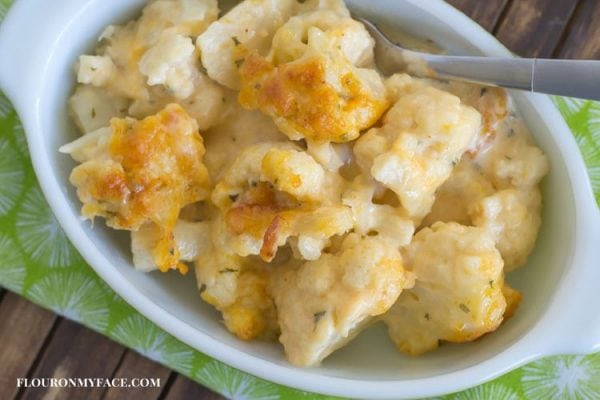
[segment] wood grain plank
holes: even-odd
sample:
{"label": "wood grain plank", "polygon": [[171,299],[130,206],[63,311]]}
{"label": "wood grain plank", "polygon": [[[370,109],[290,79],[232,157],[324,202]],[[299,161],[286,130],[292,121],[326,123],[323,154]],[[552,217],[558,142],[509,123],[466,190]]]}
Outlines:
{"label": "wood grain plank", "polygon": [[0,305],[0,365],[2,369],[0,376],[0,399],[11,399],[18,393],[17,378],[25,378],[53,325],[56,319],[55,315],[12,293],[7,291]]}
{"label": "wood grain plank", "polygon": [[121,363],[113,376],[115,378],[126,378],[130,380],[136,378],[145,378],[160,379],[160,387],[152,388],[110,388],[104,393],[103,400],[121,400],[140,399],[149,400],[158,399],[171,373],[168,369],[144,357],[133,351],[127,351]]}
{"label": "wood grain plank", "polygon": [[581,1],[574,15],[565,39],[558,50],[557,55],[562,58],[600,59],[600,1],[596,0],[581,0]]}
{"label": "wood grain plank", "polygon": [[551,57],[577,4],[578,0],[519,0],[511,3],[507,12],[496,33],[497,38],[511,50],[522,56],[531,57]]}
{"label": "wood grain plank", "polygon": [[225,400],[225,398],[219,395],[179,374],[166,394],[163,400],[195,400],[199,399],[206,400]]}
{"label": "wood grain plank", "polygon": [[[95,332],[69,320],[61,320],[39,363],[29,378],[107,378],[112,376],[125,350],[123,347]],[[47,400],[60,399],[100,399],[106,388],[28,388],[20,393],[23,399],[43,399]]]}
{"label": "wood grain plank", "polygon": [[477,22],[483,27],[490,32],[493,31],[504,9],[509,1],[507,0],[490,0],[486,1],[478,0],[446,0],[447,2],[455,7]]}

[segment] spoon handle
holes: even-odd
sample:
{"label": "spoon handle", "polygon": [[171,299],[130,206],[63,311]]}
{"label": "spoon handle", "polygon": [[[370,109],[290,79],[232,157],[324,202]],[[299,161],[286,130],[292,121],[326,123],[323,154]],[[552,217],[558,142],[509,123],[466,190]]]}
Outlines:
{"label": "spoon handle", "polygon": [[560,60],[538,59],[534,61],[532,91],[537,92],[590,99],[596,100],[600,100],[600,61],[594,60]]}
{"label": "spoon handle", "polygon": [[507,58],[467,57],[436,55],[409,52],[412,57],[422,57],[429,67],[429,71],[412,71],[432,78],[458,80],[530,91],[549,94],[600,100],[600,61],[594,60],[570,60]]}

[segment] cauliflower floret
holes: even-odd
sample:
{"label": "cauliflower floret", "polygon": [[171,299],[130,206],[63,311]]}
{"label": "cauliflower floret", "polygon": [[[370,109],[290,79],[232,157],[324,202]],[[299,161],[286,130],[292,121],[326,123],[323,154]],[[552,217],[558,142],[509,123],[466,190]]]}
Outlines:
{"label": "cauliflower floret", "polygon": [[[222,178],[217,184],[212,194],[212,200],[215,205],[223,210],[228,209],[239,197],[246,190],[251,187],[256,187],[261,178],[262,172],[263,160],[268,152],[278,150],[295,150],[299,149],[293,144],[288,142],[267,142],[254,145],[247,148],[239,155],[226,171]],[[274,184],[274,181],[269,181],[265,175],[263,177],[265,181]]]}
{"label": "cauliflower floret", "polygon": [[505,139],[504,142],[495,147],[489,155],[490,164],[489,162],[488,172],[492,177],[494,184],[500,188],[506,188],[515,187],[525,189],[536,186],[548,172],[549,168],[548,160],[542,150],[533,144],[531,144],[529,139],[524,135],[515,135]]}
{"label": "cauliflower floret", "polygon": [[200,50],[203,64],[211,78],[230,89],[239,89],[240,85],[238,73],[238,65],[244,57],[244,52],[254,50],[261,54],[266,55],[270,48],[273,36],[278,28],[286,22],[296,9],[296,0],[252,0],[242,2],[213,24],[198,38],[197,45]]}
{"label": "cauliflower floret", "polygon": [[378,239],[385,240],[396,248],[399,248],[409,244],[412,239],[415,229],[412,221],[403,214],[402,210],[387,204],[375,204],[373,201],[376,183],[368,180],[362,176],[358,176],[355,180],[350,188],[344,192],[342,199],[344,205],[351,207],[354,219],[354,231],[363,235],[371,234],[376,234]]}
{"label": "cauliflower floret", "polygon": [[101,88],[97,88],[89,85],[78,85],[74,93],[69,100],[69,111],[78,128],[84,133],[89,133],[95,131],[100,128],[107,126],[112,118],[124,118],[130,103],[125,99],[111,94]]}
{"label": "cauliflower floret", "polygon": [[295,150],[289,150],[271,149],[265,155],[262,160],[262,168],[261,181],[265,181],[272,182],[276,189],[289,194],[302,201],[317,201],[320,197],[321,189],[325,179],[325,173],[322,167],[307,153]]}
{"label": "cauliflower floret", "polygon": [[409,215],[417,220],[424,217],[430,210],[433,204],[435,191],[448,179],[455,165],[469,146],[479,131],[481,119],[479,113],[470,107],[462,105],[458,97],[431,87],[420,87],[416,85],[415,90],[401,95],[396,103],[385,116],[383,127],[372,129],[358,140],[354,149],[358,163],[365,173],[369,174],[376,180],[396,193]]}
{"label": "cauliflower floret", "polygon": [[409,91],[413,91],[426,86],[431,86],[452,94],[460,98],[462,103],[475,109],[481,114],[481,129],[477,139],[468,151],[469,156],[476,156],[478,152],[488,147],[494,140],[499,129],[509,118],[510,100],[505,89],[494,87],[481,86],[469,83],[428,79],[418,79],[406,74],[396,74],[386,80],[386,87],[392,98],[396,101],[403,95]]}
{"label": "cauliflower floret", "polygon": [[[303,260],[317,260],[322,254],[322,250],[330,244],[330,238],[337,235],[341,235],[349,231],[352,227],[352,213],[347,207],[339,206],[322,206],[312,211],[307,211],[295,214],[291,214],[293,221],[289,236],[295,236],[294,248]],[[281,238],[285,237],[283,232],[278,234]]]}
{"label": "cauliflower floret", "polygon": [[406,268],[415,274],[417,282],[413,289],[403,292],[396,303],[384,317],[391,337],[400,351],[415,355],[436,349],[440,340],[459,343],[474,340],[484,334],[495,330],[502,322],[507,303],[503,294],[504,281],[502,258],[494,245],[494,241],[484,229],[473,227],[467,227],[454,223],[444,223],[438,222],[431,227],[421,230],[407,248],[404,257]]}
{"label": "cauliflower floret", "polygon": [[496,242],[497,247],[503,258],[506,271],[511,271],[525,264],[530,253],[534,246],[541,223],[541,195],[537,187],[525,190],[509,189],[498,192],[481,200],[471,208],[471,213],[473,224],[486,230]]}
{"label": "cauliflower floret", "polygon": [[196,278],[202,299],[212,305],[222,313],[224,322],[228,330],[243,340],[252,340],[258,338],[268,340],[273,340],[278,336],[279,332],[275,307],[269,288],[269,267],[257,261],[245,259],[235,255],[230,255],[213,249],[200,254],[195,263]]}
{"label": "cauliflower floret", "polygon": [[478,201],[494,193],[495,189],[487,178],[474,163],[467,158],[464,158],[455,169],[450,177],[438,190],[435,197],[435,202],[430,212],[423,221],[423,226],[428,226],[438,221],[447,222],[455,222],[465,225],[472,225],[471,217],[469,211]]}
{"label": "cauliflower floret", "polygon": [[213,203],[223,210],[228,209],[244,191],[263,182],[280,192],[279,200],[291,199],[295,202],[304,201],[311,203],[319,202],[331,204],[339,201],[343,180],[339,174],[326,171],[308,154],[295,145],[289,142],[275,142],[271,141],[255,144],[244,149],[224,173],[214,189],[212,196]]}
{"label": "cauliflower floret", "polygon": [[386,89],[391,100],[394,104],[408,93],[413,93],[421,90],[432,85],[428,84],[432,82],[425,79],[416,78],[410,75],[403,73],[399,73],[391,76],[385,80]]}
{"label": "cauliflower floret", "polygon": [[114,65],[111,59],[105,56],[95,56],[83,55],[79,57],[78,75],[77,77],[78,83],[85,84],[90,84],[97,87],[102,86],[108,81],[113,73]]}
{"label": "cauliflower floret", "polygon": [[[183,39],[189,36],[194,37],[201,33],[218,16],[217,0],[159,0],[151,3],[144,9],[142,15],[138,20],[121,27],[115,27],[113,33],[107,38],[104,46],[100,48],[99,55],[109,56],[115,66],[113,75],[107,83],[107,87],[122,96],[134,100],[149,99],[148,87],[145,85],[146,77],[140,73],[139,67],[143,57],[147,54],[145,64],[152,62],[155,66],[148,65],[144,68],[153,69],[146,73],[156,73],[156,64],[164,64],[156,61],[161,57],[160,51],[180,59],[189,59],[189,46]],[[198,57],[195,52],[194,69],[198,70]],[[166,81],[179,79],[167,76]],[[169,43],[177,45],[170,50]],[[162,42],[154,51],[149,50]],[[182,75],[179,73],[166,75]],[[179,94],[183,96],[185,91]],[[154,78],[159,80],[160,76]]]}
{"label": "cauliflower floret", "polygon": [[206,130],[220,122],[223,117],[224,105],[223,101],[224,95],[222,88],[201,73],[197,73],[193,81],[188,83],[192,86],[193,93],[186,99],[176,99],[171,91],[162,85],[149,87],[149,97],[133,101],[128,111],[130,115],[136,118],[143,118],[149,115],[155,114],[169,104],[175,102],[183,107],[189,115],[195,119],[200,130]]}
{"label": "cauliflower floret", "polygon": [[[274,199],[271,189],[260,184],[257,188],[249,191],[249,197],[260,199],[243,200],[226,211],[223,218],[217,220],[218,232],[216,240],[220,249],[229,249],[240,256],[259,255],[264,261],[270,261],[275,257],[278,248],[286,244],[288,240],[293,238],[298,257],[311,260],[316,259],[320,256],[322,251],[328,244],[331,237],[344,234],[352,228],[352,214],[349,208],[342,206],[327,206],[303,207],[280,204]],[[267,201],[260,202],[261,198]]]}
{"label": "cauliflower floret", "polygon": [[142,74],[147,77],[147,83],[152,86],[157,85],[163,85],[172,92],[175,97],[179,99],[186,99],[193,93],[194,89],[193,81],[198,71],[197,61],[198,57],[195,47],[190,38],[179,35],[162,35],[156,44],[147,50],[140,61],[139,67]]}
{"label": "cauliflower floret", "polygon": [[472,107],[479,111],[482,117],[482,123],[480,132],[476,140],[468,151],[469,156],[474,157],[488,149],[495,139],[498,133],[502,131],[511,119],[509,111],[511,107],[510,100],[505,89],[501,88],[481,86],[462,82],[451,81],[427,80],[428,83],[440,89],[453,94],[459,97],[463,103]]}
{"label": "cauliflower floret", "polygon": [[[200,254],[210,249],[210,231],[209,224],[205,222],[189,222],[182,220],[178,220],[173,230],[175,246],[179,252],[180,261],[190,262],[196,260]],[[131,232],[131,248],[133,256],[133,262],[136,269],[143,272],[149,272],[159,269],[155,263],[154,250],[160,240],[161,232],[159,227],[151,223],[143,226],[137,231]]]}
{"label": "cauliflower floret", "polygon": [[107,158],[109,157],[108,150],[108,146],[112,133],[112,129],[109,127],[105,127],[89,133],[68,144],[61,146],[59,151],[64,154],[68,154],[77,162],[83,163],[89,160]]}
{"label": "cauliflower floret", "polygon": [[202,73],[198,73],[193,83],[193,88],[192,95],[179,103],[186,111],[189,115],[196,119],[200,130],[206,130],[220,122],[225,116],[224,102],[225,94],[223,89]]}
{"label": "cauliflower floret", "polygon": [[152,2],[143,10],[143,14],[139,21],[139,29],[138,36],[145,44],[150,45],[156,41],[161,33],[176,34],[194,38],[206,30],[208,26],[218,18],[219,11],[218,4],[218,0],[157,0]]}
{"label": "cauliflower floret", "polygon": [[219,124],[203,133],[206,149],[205,163],[213,181],[217,182],[221,180],[225,173],[240,155],[243,150],[256,144],[263,142],[272,143],[287,140],[279,131],[271,119],[259,112],[245,110],[239,105],[236,98],[231,107],[233,111]]}
{"label": "cauliflower floret", "polygon": [[328,171],[338,171],[343,166],[351,162],[353,158],[352,149],[352,143],[341,143],[321,142],[307,141],[307,153],[309,154]]}
{"label": "cauliflower floret", "polygon": [[375,70],[357,68],[349,62],[337,46],[335,37],[329,35],[316,27],[310,27],[307,34],[308,38],[306,49],[300,58],[281,64],[275,64],[254,51],[245,58],[240,70],[241,88],[239,96],[240,104],[249,109],[259,109],[267,115],[271,116],[282,132],[292,140],[306,139],[307,141],[340,143],[352,141],[358,137],[361,131],[370,127],[378,120],[388,107],[387,95],[382,79]]}
{"label": "cauliflower floret", "polygon": [[[106,90],[120,97],[130,100],[142,99],[149,97],[148,89],[145,77],[139,72],[139,63],[141,58],[147,49],[151,47],[155,42],[149,43],[140,43],[140,39],[137,36],[139,22],[135,21],[123,26],[116,26],[113,35],[103,41],[103,45],[98,48],[96,52],[99,56],[108,57],[112,62],[114,66],[110,78],[106,80],[103,86]],[[132,51],[132,49],[140,49],[136,51]]]}
{"label": "cauliflower floret", "polygon": [[163,273],[172,268],[186,269],[179,261],[179,255],[174,243],[173,232],[180,210],[187,205],[207,198],[209,191],[208,173],[202,161],[205,150],[195,122],[180,106],[172,104],[156,115],[140,121],[129,119],[113,119],[111,123],[111,136],[106,143],[106,133],[98,135],[98,143],[104,143],[106,150],[96,152],[88,150],[83,151],[85,156],[97,155],[75,168],[71,175],[71,182],[77,189],[78,196],[83,203],[82,215],[87,218],[104,217],[110,227],[134,231],[151,221],[161,229],[160,240],[154,253],[156,263]]}
{"label": "cauliflower floret", "polygon": [[[273,39],[271,58],[275,65],[291,62],[300,58],[309,50],[306,40],[310,28],[316,27],[332,38],[347,60],[353,65],[362,66],[372,65],[374,58],[374,41],[361,23],[352,19],[347,11],[343,12],[331,10],[326,8],[294,16],[278,30]],[[340,2],[345,9],[344,3]]]}
{"label": "cauliflower floret", "polygon": [[468,151],[469,156],[474,156],[486,148],[493,142],[500,127],[507,121],[509,114],[510,103],[508,95],[505,89],[492,87],[481,86],[470,83],[466,83],[454,81],[445,81],[429,79],[416,79],[404,74],[395,74],[386,81],[386,86],[392,97],[396,100],[401,96],[408,91],[413,91],[418,87],[431,86],[458,96],[465,105],[470,106],[480,112],[482,121],[480,132],[476,140]]}
{"label": "cauliflower floret", "polygon": [[299,151],[292,143],[260,143],[244,150],[223,176],[212,193],[212,202],[224,213],[217,224],[219,233],[217,242],[224,248],[229,248],[240,256],[259,255],[266,261],[272,260],[280,246],[285,245],[290,237],[297,238],[297,248],[303,257],[309,259],[318,258],[323,248],[327,246],[330,237],[343,234],[352,227],[352,216],[350,210],[346,207],[334,204],[328,197],[335,198],[332,189],[322,190],[321,185],[339,186],[339,180],[326,176],[322,167],[307,154]]}
{"label": "cauliflower floret", "polygon": [[[128,114],[137,118],[142,118],[156,113],[170,103],[179,102],[190,115],[197,119],[200,127],[206,129],[216,123],[223,107],[223,90],[200,71],[199,55],[190,37],[195,37],[211,22],[216,19],[218,13],[217,0],[160,0],[151,2],[144,10],[140,18],[123,26],[112,26],[101,35],[101,43],[95,56],[81,56],[78,68],[79,82],[89,84],[82,87],[98,87],[103,94],[84,92],[74,95],[71,103],[72,111],[84,132],[92,131],[104,125],[113,117],[122,117]],[[91,99],[95,101],[93,108],[85,104]]]}
{"label": "cauliflower floret", "polygon": [[324,254],[319,260],[307,262],[298,267],[288,266],[278,269],[273,277],[272,290],[276,305],[281,332],[280,341],[283,345],[289,362],[301,366],[316,366],[327,356],[350,341],[376,316],[385,313],[398,297],[404,288],[411,287],[414,282],[411,274],[405,272],[400,254],[397,250],[374,238],[351,234],[344,241],[338,254]]}

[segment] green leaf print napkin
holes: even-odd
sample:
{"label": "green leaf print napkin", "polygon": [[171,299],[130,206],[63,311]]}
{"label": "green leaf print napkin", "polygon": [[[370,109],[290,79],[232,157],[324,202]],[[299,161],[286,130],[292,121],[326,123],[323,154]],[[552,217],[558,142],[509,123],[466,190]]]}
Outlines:
{"label": "green leaf print napkin", "polygon": [[[140,353],[177,371],[231,399],[273,400],[280,399],[327,399],[321,395],[306,393],[264,381],[222,364],[182,343],[149,321],[127,304],[106,285],[83,260],[69,242],[48,207],[36,180],[29,158],[22,125],[8,100],[0,92],[0,261],[0,286],[15,292],[40,305],[70,319],[77,321]],[[569,355],[547,358],[532,363],[488,383],[460,393],[445,396],[444,399],[600,399],[600,353],[594,355],[582,356]],[[596,198],[600,204],[600,103],[570,99],[556,98],[555,102],[571,128],[581,149],[589,170]],[[11,0],[0,0],[0,20],[5,14]]]}

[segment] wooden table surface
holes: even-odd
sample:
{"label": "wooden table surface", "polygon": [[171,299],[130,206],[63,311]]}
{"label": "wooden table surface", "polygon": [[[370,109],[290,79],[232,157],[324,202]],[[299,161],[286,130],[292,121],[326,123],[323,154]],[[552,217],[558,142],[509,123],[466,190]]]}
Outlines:
{"label": "wooden table surface", "polygon": [[[0,375],[0,399],[78,399],[125,399],[129,400],[178,399],[223,399],[220,396],[176,373],[143,357],[80,325],[52,314],[11,293],[0,289],[0,364],[2,371]],[[600,0],[449,0],[449,2],[464,12],[493,34],[511,50],[523,56],[532,57],[600,59]],[[17,389],[16,384],[17,378],[52,377],[133,377],[161,378],[162,388],[150,389]]]}

